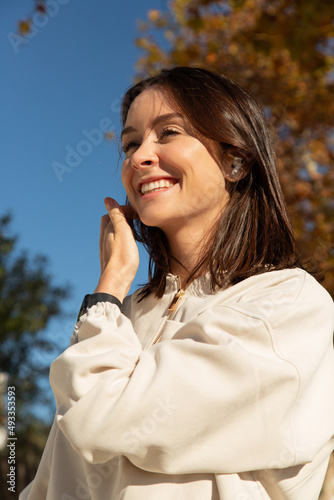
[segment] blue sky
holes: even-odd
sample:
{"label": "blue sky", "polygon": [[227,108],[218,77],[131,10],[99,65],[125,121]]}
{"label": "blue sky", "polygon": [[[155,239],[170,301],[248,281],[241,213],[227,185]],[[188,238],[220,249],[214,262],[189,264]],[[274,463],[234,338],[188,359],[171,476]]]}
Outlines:
{"label": "blue sky", "polygon": [[[105,196],[115,197],[121,204],[126,199],[119,174],[121,163],[116,145],[111,141],[101,140],[100,129],[108,128],[120,133],[119,104],[121,96],[134,80],[136,62],[141,53],[133,43],[138,34],[137,19],[145,19],[149,9],[166,10],[166,0],[131,0],[121,1],[95,0],[49,0],[50,9],[48,17],[35,17],[32,37],[24,44],[17,36],[17,22],[33,11],[33,1],[21,0],[2,0],[0,4],[0,25],[2,45],[0,60],[2,77],[0,81],[1,109],[0,122],[1,154],[0,215],[9,210],[13,215],[12,232],[19,236],[18,247],[27,249],[31,255],[39,253],[46,255],[49,260],[48,270],[53,278],[53,283],[59,285],[72,284],[72,293],[64,308],[69,315],[52,322],[46,334],[58,338],[61,346],[65,347],[74,320],[84,295],[93,292],[99,277],[99,263],[98,246],[100,218],[105,212],[103,200]],[[132,290],[147,279],[147,256],[142,249],[140,266]],[[68,171],[59,172],[59,164],[64,165]]]}

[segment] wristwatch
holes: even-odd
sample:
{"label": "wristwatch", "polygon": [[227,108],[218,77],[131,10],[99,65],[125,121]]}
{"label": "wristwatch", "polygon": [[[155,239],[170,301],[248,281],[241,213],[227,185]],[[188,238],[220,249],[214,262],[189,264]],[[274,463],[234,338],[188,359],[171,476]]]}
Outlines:
{"label": "wristwatch", "polygon": [[121,309],[122,305],[121,301],[116,297],[110,294],[104,293],[96,293],[92,294],[88,294],[84,297],[78,316],[77,321],[79,321],[80,317],[87,312],[88,309],[99,302],[109,302],[115,304]]}

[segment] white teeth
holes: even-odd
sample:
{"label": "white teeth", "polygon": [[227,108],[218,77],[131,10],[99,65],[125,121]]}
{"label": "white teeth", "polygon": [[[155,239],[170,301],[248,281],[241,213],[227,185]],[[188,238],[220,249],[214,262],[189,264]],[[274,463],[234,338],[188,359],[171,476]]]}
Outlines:
{"label": "white teeth", "polygon": [[147,183],[143,183],[141,186],[141,190],[142,194],[147,194],[148,192],[152,192],[156,190],[165,189],[163,188],[168,188],[174,185],[174,182],[172,182],[166,179],[160,179],[162,180]]}

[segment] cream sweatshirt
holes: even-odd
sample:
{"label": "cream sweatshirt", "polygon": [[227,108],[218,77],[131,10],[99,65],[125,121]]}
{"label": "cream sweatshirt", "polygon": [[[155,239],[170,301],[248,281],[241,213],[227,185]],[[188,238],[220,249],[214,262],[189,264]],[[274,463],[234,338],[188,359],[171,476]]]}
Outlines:
{"label": "cream sweatshirt", "polygon": [[[334,407],[333,302],[326,290],[302,269],[269,272],[249,278],[227,289],[211,294],[207,277],[198,278],[187,289],[168,320],[168,308],[178,290],[178,278],[169,274],[164,297],[159,300],[151,296],[138,303],[138,292],[126,299],[123,313],[116,305],[106,302],[91,307],[75,326],[70,346],[51,364],[50,381],[57,402],[57,412],[36,477],[20,496],[20,500],[271,500],[318,500],[332,448],[334,431]],[[159,342],[153,342],[162,331]]]}

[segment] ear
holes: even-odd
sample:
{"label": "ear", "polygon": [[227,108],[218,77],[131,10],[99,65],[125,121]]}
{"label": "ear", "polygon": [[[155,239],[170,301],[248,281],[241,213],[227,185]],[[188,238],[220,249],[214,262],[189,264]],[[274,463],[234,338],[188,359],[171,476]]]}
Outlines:
{"label": "ear", "polygon": [[224,170],[225,179],[231,182],[237,182],[247,176],[251,168],[252,164],[253,163],[245,161],[245,159],[240,156],[233,156],[229,154],[229,157],[233,158],[233,161],[226,164]]}

